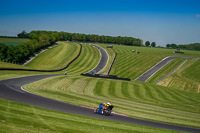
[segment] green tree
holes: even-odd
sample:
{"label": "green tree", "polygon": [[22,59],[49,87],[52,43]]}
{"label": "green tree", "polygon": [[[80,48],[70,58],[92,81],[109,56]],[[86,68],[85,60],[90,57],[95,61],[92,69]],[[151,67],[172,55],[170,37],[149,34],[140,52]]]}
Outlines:
{"label": "green tree", "polygon": [[148,41],[146,41],[145,44],[145,46],[149,47],[150,46],[150,42]]}
{"label": "green tree", "polygon": [[171,44],[166,44],[167,49],[168,48],[171,48]]}
{"label": "green tree", "polygon": [[173,43],[172,45],[171,43],[171,48],[176,49],[177,47],[177,45]]}
{"label": "green tree", "polygon": [[20,37],[18,38],[28,38],[28,32],[27,34],[25,30],[24,30],[16,36]]}
{"label": "green tree", "polygon": [[151,47],[155,47],[156,45],[155,41],[154,43],[153,41],[151,44]]}

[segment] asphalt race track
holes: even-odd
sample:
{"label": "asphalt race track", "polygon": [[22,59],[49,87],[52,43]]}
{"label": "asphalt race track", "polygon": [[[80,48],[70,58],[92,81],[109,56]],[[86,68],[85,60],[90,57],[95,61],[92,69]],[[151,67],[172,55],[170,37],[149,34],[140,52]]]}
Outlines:
{"label": "asphalt race track", "polygon": [[137,119],[115,114],[110,115],[112,116],[107,116],[96,114],[94,114],[92,109],[82,107],[58,101],[40,96],[27,92],[21,89],[21,86],[35,81],[54,76],[60,76],[58,75],[36,75],[34,76],[30,76],[17,78],[4,80],[0,81],[0,98],[1,98],[22,103],[28,104],[44,108],[64,112],[87,116],[97,118],[115,121],[140,125],[149,126],[153,127],[160,128],[175,130],[189,132],[200,132],[200,129],[191,128],[173,125],[150,121]]}
{"label": "asphalt race track", "polygon": [[102,47],[95,45],[91,45],[95,47],[99,50],[99,51],[101,55],[101,58],[98,64],[95,68],[88,72],[94,71],[93,72],[97,73],[103,69],[106,65],[109,57],[105,49],[101,48]]}
{"label": "asphalt race track", "polygon": [[178,58],[178,56],[172,56],[165,58],[160,62],[144,73],[136,79],[136,81],[140,81],[144,82],[148,79],[159,70],[172,60],[176,58]]}

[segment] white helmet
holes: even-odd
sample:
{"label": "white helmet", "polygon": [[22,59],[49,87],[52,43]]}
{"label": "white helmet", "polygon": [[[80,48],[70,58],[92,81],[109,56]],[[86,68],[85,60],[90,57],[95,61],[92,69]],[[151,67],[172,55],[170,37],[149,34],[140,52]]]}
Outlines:
{"label": "white helmet", "polygon": [[110,105],[110,102],[107,102],[108,105]]}

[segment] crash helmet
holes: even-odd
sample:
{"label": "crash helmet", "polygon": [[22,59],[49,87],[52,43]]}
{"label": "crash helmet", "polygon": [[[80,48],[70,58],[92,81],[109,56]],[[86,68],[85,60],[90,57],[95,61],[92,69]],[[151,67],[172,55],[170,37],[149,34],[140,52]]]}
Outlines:
{"label": "crash helmet", "polygon": [[107,105],[110,105],[110,102],[107,102]]}

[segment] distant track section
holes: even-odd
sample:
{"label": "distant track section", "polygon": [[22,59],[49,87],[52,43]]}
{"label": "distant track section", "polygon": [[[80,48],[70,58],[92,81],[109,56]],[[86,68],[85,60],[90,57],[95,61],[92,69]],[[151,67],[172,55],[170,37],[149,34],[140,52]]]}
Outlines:
{"label": "distant track section", "polygon": [[17,69],[13,68],[0,68],[0,70],[4,70],[19,71],[28,71],[43,72],[54,72],[61,71],[69,67],[80,55],[82,51],[82,46],[83,45],[79,44],[80,46],[80,50],[77,56],[71,61],[67,64],[68,65],[64,67],[64,68],[52,70],[43,70],[29,69],[18,69],[16,68]]}
{"label": "distant track section", "polygon": [[108,61],[109,56],[108,55],[106,51],[106,50],[101,47],[96,45],[91,45],[95,47],[99,50],[99,51],[101,55],[101,58],[97,66],[88,72],[88,73],[92,72],[97,73],[103,69],[106,65]]}
{"label": "distant track section", "polygon": [[169,56],[171,57],[167,57],[165,58],[150,69],[144,73],[136,79],[134,80],[139,81],[140,81],[144,82],[152,76],[163,67],[168,63],[174,59],[176,58],[180,58],[180,56]]}

